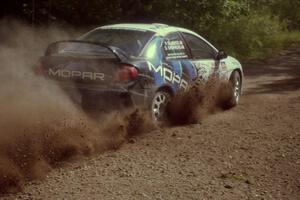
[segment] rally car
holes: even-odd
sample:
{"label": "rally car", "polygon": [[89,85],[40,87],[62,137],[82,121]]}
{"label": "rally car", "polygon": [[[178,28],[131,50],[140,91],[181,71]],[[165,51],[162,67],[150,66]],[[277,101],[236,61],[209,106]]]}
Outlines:
{"label": "rally car", "polygon": [[50,44],[35,70],[47,78],[59,83],[64,90],[70,94],[76,91],[81,97],[80,103],[84,109],[98,109],[108,110],[137,105],[142,105],[150,109],[153,120],[159,121],[166,117],[166,103],[180,91],[187,90],[193,82],[200,79],[206,81],[213,75],[226,80],[232,85],[231,97],[227,102],[232,106],[237,105],[240,99],[243,74],[242,67],[238,60],[217,49],[205,39],[196,33],[187,29],[160,24],[116,24],[97,28],[87,33],[75,40],[61,41]]}

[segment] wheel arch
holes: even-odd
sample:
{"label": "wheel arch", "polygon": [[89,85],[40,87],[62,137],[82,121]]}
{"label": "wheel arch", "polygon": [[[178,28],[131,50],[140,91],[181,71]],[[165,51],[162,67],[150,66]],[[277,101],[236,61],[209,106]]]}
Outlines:
{"label": "wheel arch", "polygon": [[160,87],[155,91],[163,91],[168,93],[172,96],[176,95],[175,94],[175,90],[174,92],[173,89],[172,90],[171,86],[168,85],[164,85]]}

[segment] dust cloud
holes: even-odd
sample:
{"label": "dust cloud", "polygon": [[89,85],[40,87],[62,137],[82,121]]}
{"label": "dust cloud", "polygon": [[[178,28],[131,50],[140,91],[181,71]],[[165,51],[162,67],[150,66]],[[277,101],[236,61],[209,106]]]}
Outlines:
{"label": "dust cloud", "polygon": [[1,80],[0,93],[0,194],[20,191],[27,180],[42,179],[53,168],[65,161],[81,156],[87,156],[107,150],[118,148],[127,138],[144,131],[149,124],[144,113],[138,109],[133,109],[120,113],[112,113],[100,119],[91,119],[75,104],[69,98],[59,87],[34,74],[33,69],[37,61],[49,43],[59,40],[71,38],[78,35],[76,31],[67,28],[55,27],[34,28],[28,25],[11,20],[1,20],[0,25],[0,37],[2,41],[0,48],[0,55],[1,67],[0,76]]}
{"label": "dust cloud", "polygon": [[171,126],[185,125],[199,123],[205,118],[210,115],[222,110],[228,109],[230,107],[227,103],[231,96],[232,87],[224,80],[213,77],[206,82],[201,80],[195,81],[195,83],[186,91],[178,93],[170,102],[167,107],[167,118],[166,125]]}

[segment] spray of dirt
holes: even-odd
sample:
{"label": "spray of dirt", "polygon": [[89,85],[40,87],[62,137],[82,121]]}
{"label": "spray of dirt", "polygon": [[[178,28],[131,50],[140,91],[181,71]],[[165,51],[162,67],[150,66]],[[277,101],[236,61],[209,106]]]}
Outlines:
{"label": "spray of dirt", "polygon": [[199,123],[200,122],[209,115],[214,113],[220,110],[227,109],[228,107],[227,103],[231,96],[232,89],[228,83],[219,79],[215,78],[210,78],[206,83],[201,80],[197,81],[186,91],[178,93],[170,102],[167,107],[167,125],[172,126],[184,125],[191,124]]}
{"label": "spray of dirt", "polygon": [[44,177],[53,168],[65,161],[81,156],[87,156],[110,149],[116,149],[131,136],[143,132],[151,127],[146,115],[138,109],[129,110],[123,113],[112,113],[100,119],[91,119],[75,105],[71,101],[59,87],[48,82],[41,77],[37,77],[31,70],[49,42],[74,37],[75,32],[54,27],[38,29],[10,20],[2,20],[0,24],[0,37],[2,41],[0,48],[1,71],[0,76],[1,83],[0,90],[0,194],[20,191],[25,181]]}

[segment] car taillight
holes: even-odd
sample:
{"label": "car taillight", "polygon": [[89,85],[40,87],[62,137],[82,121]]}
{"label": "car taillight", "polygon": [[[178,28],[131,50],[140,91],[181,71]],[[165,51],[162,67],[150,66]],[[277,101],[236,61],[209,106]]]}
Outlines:
{"label": "car taillight", "polygon": [[43,75],[44,73],[44,68],[41,62],[39,61],[36,65],[34,69],[35,74],[38,75]]}
{"label": "car taillight", "polygon": [[121,65],[116,74],[115,80],[119,82],[125,82],[133,80],[138,76],[138,71],[134,66],[128,65]]}

